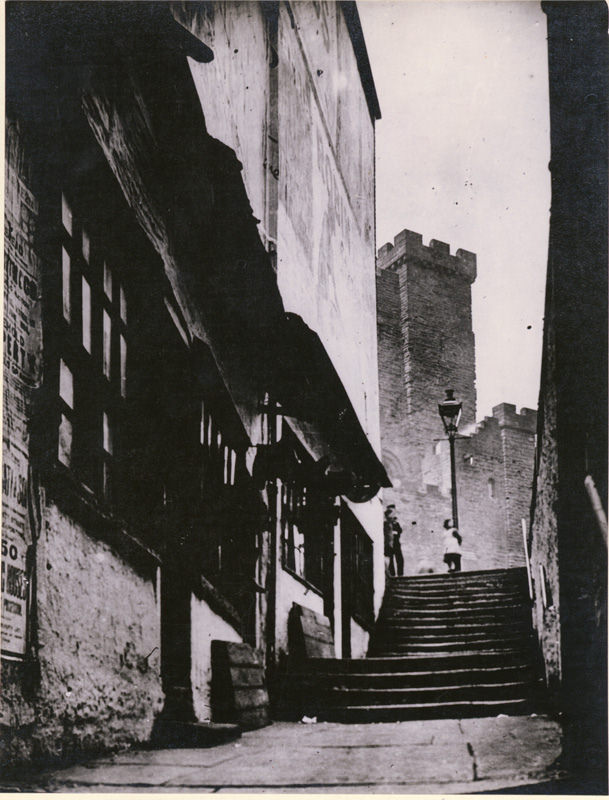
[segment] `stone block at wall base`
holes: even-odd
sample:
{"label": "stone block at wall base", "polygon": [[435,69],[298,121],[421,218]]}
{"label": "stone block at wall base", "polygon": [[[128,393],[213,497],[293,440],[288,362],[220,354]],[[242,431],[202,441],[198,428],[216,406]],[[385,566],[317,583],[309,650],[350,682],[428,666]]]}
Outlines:
{"label": "stone block at wall base", "polygon": [[242,730],[250,730],[260,728],[270,724],[269,711],[269,699],[267,690],[261,653],[248,644],[214,640],[211,644],[212,670],[211,700],[213,717],[217,722],[237,724]]}
{"label": "stone block at wall base", "polygon": [[155,722],[149,746],[156,749],[171,748],[206,748],[234,741],[241,737],[241,728],[235,724],[231,724],[188,722],[158,718]]}

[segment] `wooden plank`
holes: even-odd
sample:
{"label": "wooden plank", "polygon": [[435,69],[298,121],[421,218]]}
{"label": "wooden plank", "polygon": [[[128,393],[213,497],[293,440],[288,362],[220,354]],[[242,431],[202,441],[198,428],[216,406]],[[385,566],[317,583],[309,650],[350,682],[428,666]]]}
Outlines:
{"label": "wooden plank", "polygon": [[330,623],[327,617],[307,608],[300,606],[300,615],[303,621],[312,625],[321,627],[325,629],[330,628]]}
{"label": "wooden plank", "polygon": [[268,694],[266,689],[250,689],[235,689],[234,699],[235,707],[238,711],[255,708],[266,707],[268,704]]}
{"label": "wooden plank", "polygon": [[263,727],[269,724],[270,720],[267,707],[260,707],[262,708],[244,710],[240,714],[239,721],[240,727],[244,730],[251,730]]}
{"label": "wooden plank", "polygon": [[305,637],[304,640],[305,652],[306,658],[334,658],[335,653],[333,643],[327,643]]}
{"label": "wooden plank", "polygon": [[312,658],[331,658],[335,655],[333,635],[329,620],[323,616],[294,602],[291,613],[292,623],[292,654],[297,657]]}
{"label": "wooden plank", "polygon": [[302,625],[303,635],[309,638],[322,642],[333,644],[333,635],[330,628],[324,628],[320,626],[314,626],[302,620]]}
{"label": "wooden plank", "polygon": [[231,679],[234,687],[261,687],[265,685],[263,668],[257,667],[230,666],[230,673]]}
{"label": "wooden plank", "polygon": [[300,607],[300,617],[303,630],[311,635],[326,641],[328,636],[332,638],[332,632],[330,622],[325,616],[318,614],[310,609]]}
{"label": "wooden plank", "polygon": [[251,646],[243,643],[225,642],[225,649],[231,665],[243,665],[262,666],[261,657]]}
{"label": "wooden plank", "polygon": [[247,644],[213,640],[212,645],[212,710],[214,720],[235,723],[246,729],[254,729],[269,724],[268,705],[269,701],[265,683],[265,677],[261,654]]}

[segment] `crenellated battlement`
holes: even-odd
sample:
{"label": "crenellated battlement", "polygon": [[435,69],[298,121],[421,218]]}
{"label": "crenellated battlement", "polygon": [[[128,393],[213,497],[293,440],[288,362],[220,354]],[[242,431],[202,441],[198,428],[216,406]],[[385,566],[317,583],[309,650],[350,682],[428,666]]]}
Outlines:
{"label": "crenellated battlement", "polygon": [[477,276],[476,259],[476,254],[459,248],[453,256],[450,252],[450,245],[442,241],[431,239],[428,246],[423,244],[422,234],[405,229],[395,236],[393,244],[387,242],[379,249],[377,259],[377,269],[382,270],[399,267],[403,264],[415,259],[417,263],[433,268],[442,267],[453,272],[460,273],[472,284]]}
{"label": "crenellated battlement", "polygon": [[493,417],[497,420],[500,427],[505,427],[516,428],[531,433],[535,433],[537,428],[537,410],[524,407],[518,412],[514,404],[506,403],[502,403],[492,408]]}
{"label": "crenellated battlement", "polygon": [[492,408],[492,416],[486,416],[481,420],[470,426],[459,431],[461,434],[475,438],[495,428],[511,428],[525,431],[528,433],[535,433],[537,426],[537,410],[524,407],[518,412],[515,405],[510,403],[502,403]]}

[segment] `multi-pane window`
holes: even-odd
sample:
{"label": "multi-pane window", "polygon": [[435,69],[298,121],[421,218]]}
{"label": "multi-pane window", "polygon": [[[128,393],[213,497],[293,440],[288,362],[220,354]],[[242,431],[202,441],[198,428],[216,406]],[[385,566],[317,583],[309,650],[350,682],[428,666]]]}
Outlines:
{"label": "multi-pane window", "polygon": [[67,323],[71,323],[71,261],[70,256],[64,247],[62,247],[62,278],[63,314],[64,318]]}
{"label": "multi-pane window", "polygon": [[363,623],[365,627],[371,624],[374,618],[373,599],[373,542],[362,528],[358,528],[354,540],[354,551],[352,608],[354,618]]}
{"label": "multi-pane window", "polygon": [[72,447],[73,416],[74,404],[73,375],[70,369],[66,365],[62,358],[59,365],[59,386],[60,408],[60,417],[58,437],[58,460],[67,467],[71,467]]}
{"label": "multi-pane window", "polygon": [[372,540],[347,506],[343,504],[341,512],[342,546],[343,602],[350,611],[351,616],[363,627],[370,629],[374,621],[373,546]]}
{"label": "multi-pane window", "polygon": [[62,194],[61,214],[62,226],[61,257],[61,323],[58,341],[59,402],[60,406],[57,458],[62,464],[71,468],[81,481],[109,501],[114,500],[116,447],[118,443],[122,404],[127,395],[128,334],[127,329],[127,297],[117,253],[108,248],[102,229],[98,228],[85,211],[75,209],[66,194]]}
{"label": "multi-pane window", "polygon": [[246,476],[245,461],[245,451],[241,448],[237,449],[220,425],[211,405],[201,401],[200,412],[200,468],[201,482],[200,491],[203,513],[209,516],[209,522],[205,525],[202,570],[207,577],[230,593],[229,583],[240,575],[247,546],[241,540],[243,534],[242,505],[241,493]]}
{"label": "multi-pane window", "polygon": [[[317,488],[307,485],[307,480],[281,480],[281,520],[284,568],[301,578],[322,592],[326,589],[329,547],[333,537],[332,500]],[[301,462],[297,472],[303,469]]]}
{"label": "multi-pane window", "polygon": [[294,482],[283,482],[281,488],[281,516],[284,550],[284,565],[290,570],[302,578],[309,578],[305,573],[305,537],[304,532],[307,503],[307,489]]}
{"label": "multi-pane window", "polygon": [[269,394],[265,393],[262,406],[261,423],[261,443],[267,445],[274,445],[281,441],[283,429],[283,417],[279,406],[271,401]]}
{"label": "multi-pane window", "polygon": [[200,442],[202,450],[202,490],[206,493],[212,486],[235,486],[238,454],[230,445],[225,438],[211,411],[207,407],[203,401],[201,405],[200,428]]}

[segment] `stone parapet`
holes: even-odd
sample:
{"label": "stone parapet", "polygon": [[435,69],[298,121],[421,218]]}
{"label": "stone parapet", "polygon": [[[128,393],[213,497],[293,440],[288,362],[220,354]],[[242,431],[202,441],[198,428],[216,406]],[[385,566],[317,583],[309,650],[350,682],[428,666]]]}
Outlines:
{"label": "stone parapet", "polygon": [[502,403],[492,408],[493,417],[498,421],[500,427],[507,427],[514,428],[532,433],[535,433],[537,429],[537,411],[529,408],[524,407],[518,412],[515,405],[508,403]]}
{"label": "stone parapet", "polygon": [[377,269],[382,270],[390,268],[395,269],[413,259],[420,264],[434,269],[442,268],[461,274],[471,283],[475,281],[477,273],[476,260],[476,255],[469,251],[459,248],[453,256],[450,252],[450,245],[442,241],[431,239],[428,246],[423,245],[423,238],[421,234],[405,229],[395,236],[393,244],[387,242],[379,249],[377,257]]}

